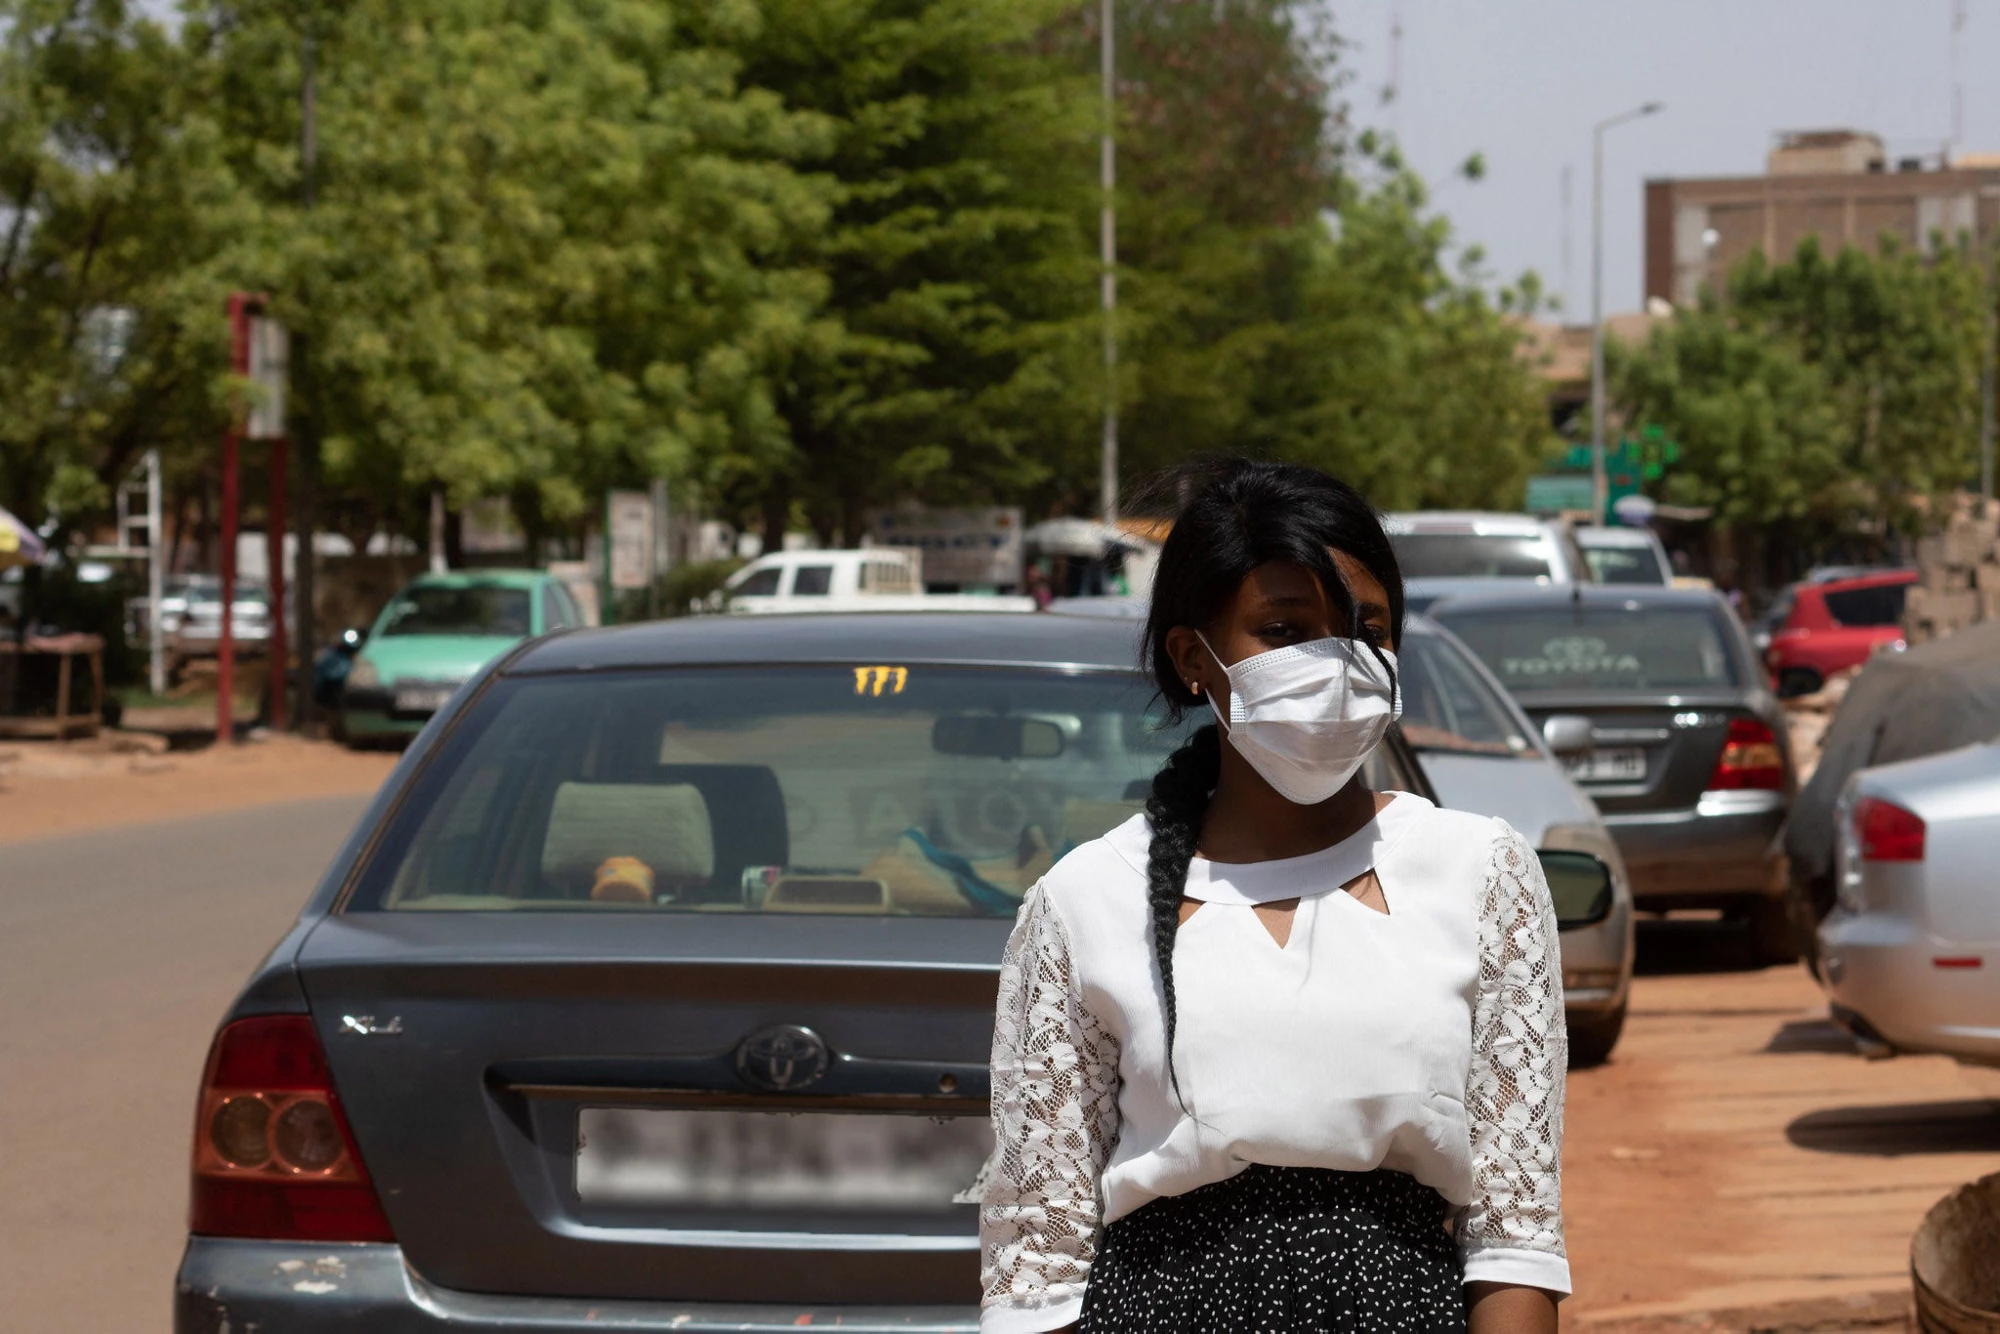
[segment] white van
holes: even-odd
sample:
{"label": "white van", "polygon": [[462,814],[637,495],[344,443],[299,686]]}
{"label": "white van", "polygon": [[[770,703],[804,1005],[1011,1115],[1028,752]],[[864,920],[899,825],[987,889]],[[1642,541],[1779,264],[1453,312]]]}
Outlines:
{"label": "white van", "polygon": [[1032,598],[974,594],[925,594],[921,579],[920,552],[904,548],[880,547],[859,549],[783,551],[763,555],[734,574],[723,587],[718,609],[739,613],[882,611],[903,610],[1034,610]]}

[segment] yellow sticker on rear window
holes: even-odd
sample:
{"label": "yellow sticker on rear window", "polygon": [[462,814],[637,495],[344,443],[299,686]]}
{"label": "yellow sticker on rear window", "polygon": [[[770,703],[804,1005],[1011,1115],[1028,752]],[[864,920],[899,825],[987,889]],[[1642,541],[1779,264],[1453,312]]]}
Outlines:
{"label": "yellow sticker on rear window", "polygon": [[854,667],[855,694],[881,697],[884,693],[901,694],[908,678],[908,668],[901,666],[873,665]]}

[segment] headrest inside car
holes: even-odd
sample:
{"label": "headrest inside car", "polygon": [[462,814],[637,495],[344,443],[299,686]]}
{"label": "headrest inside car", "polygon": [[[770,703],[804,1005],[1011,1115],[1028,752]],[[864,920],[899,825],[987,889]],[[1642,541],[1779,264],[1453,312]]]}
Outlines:
{"label": "headrest inside car", "polygon": [[691,784],[620,784],[565,782],[558,787],[552,806],[541,858],[542,873],[547,880],[590,880],[600,865],[610,858],[635,858],[650,870],[660,888],[707,882],[714,875],[715,854],[711,817],[701,792]]}

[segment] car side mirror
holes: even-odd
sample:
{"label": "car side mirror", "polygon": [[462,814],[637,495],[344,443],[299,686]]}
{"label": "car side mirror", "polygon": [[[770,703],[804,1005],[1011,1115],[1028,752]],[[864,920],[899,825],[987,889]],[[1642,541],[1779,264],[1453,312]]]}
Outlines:
{"label": "car side mirror", "polygon": [[1593,722],[1588,718],[1578,715],[1559,714],[1548,717],[1543,723],[1542,732],[1545,743],[1558,758],[1566,758],[1588,754],[1594,749],[1595,735]]}
{"label": "car side mirror", "polygon": [[1593,926],[1607,919],[1613,907],[1614,891],[1611,870],[1604,861],[1587,852],[1564,850],[1540,850],[1538,854],[1554,907],[1559,931]]}

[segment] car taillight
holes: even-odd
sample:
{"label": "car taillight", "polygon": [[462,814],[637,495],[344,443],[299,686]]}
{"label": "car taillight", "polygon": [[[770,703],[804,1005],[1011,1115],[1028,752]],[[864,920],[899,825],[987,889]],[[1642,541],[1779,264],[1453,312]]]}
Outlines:
{"label": "car taillight", "polygon": [[392,1241],[393,1236],[342,1113],[320,1042],[310,1020],[303,1016],[266,1016],[239,1020],[226,1026],[214,1040],[205,1072],[195,1129],[190,1232],[217,1236],[316,1241]]}
{"label": "car taillight", "polygon": [[1864,797],[1854,807],[1852,818],[1862,859],[1866,861],[1923,861],[1925,854],[1926,827],[1923,820],[1914,813],[1878,798]]}
{"label": "car taillight", "polygon": [[1785,781],[1785,761],[1776,736],[1767,724],[1753,717],[1737,717],[1730,720],[1723,749],[1707,786],[1710,790],[1783,789]]}

